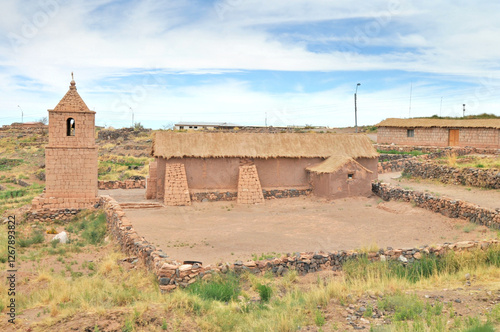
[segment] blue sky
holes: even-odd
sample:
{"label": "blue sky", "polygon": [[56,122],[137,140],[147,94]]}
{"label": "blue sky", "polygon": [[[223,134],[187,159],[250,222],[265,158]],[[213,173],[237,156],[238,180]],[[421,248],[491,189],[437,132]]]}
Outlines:
{"label": "blue sky", "polygon": [[0,125],[21,121],[21,109],[26,121],[35,121],[47,115],[47,109],[54,108],[67,90],[73,71],[79,92],[89,107],[97,112],[96,124],[117,127],[131,126],[132,117],[147,127],[160,128],[182,121],[232,122],[244,125],[264,125],[266,114],[269,126],[297,125],[352,126],[354,122],[354,92],[358,81],[358,124],[363,125],[375,124],[388,117],[447,116],[460,116],[465,102],[466,114],[491,113],[500,115],[500,22],[498,18],[500,3],[493,1],[431,1],[375,0],[365,3],[331,0],[291,0],[129,1],[94,0],[80,1],[45,0],[30,1],[1,0],[0,23]]}

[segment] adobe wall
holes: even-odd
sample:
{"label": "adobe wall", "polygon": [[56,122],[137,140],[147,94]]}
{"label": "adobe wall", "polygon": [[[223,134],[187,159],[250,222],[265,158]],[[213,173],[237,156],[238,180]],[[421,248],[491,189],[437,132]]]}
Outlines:
{"label": "adobe wall", "polygon": [[[418,146],[429,146],[444,147],[448,146],[449,132],[449,128],[414,128],[414,137],[407,137],[407,128],[385,127],[379,127],[377,134],[377,144],[392,144]],[[459,142],[458,146],[463,147],[467,146],[481,148],[500,148],[500,130],[491,128],[459,128]]]}
{"label": "adobe wall", "polygon": [[[338,171],[330,174],[328,173],[323,174],[311,173],[310,178],[313,185],[313,194],[320,197],[324,197],[334,199],[353,196],[369,196],[372,194],[371,185],[371,174],[355,166],[350,165],[346,165]],[[354,175],[352,179],[347,179],[347,173],[353,173]]]}
{"label": "adobe wall", "polygon": [[[95,114],[91,112],[63,112],[49,111],[49,146],[53,147],[56,146],[67,146],[90,147],[95,147],[95,128],[94,124],[95,118]],[[75,121],[75,136],[67,136],[66,120],[72,117]]]}
{"label": "adobe wall", "polygon": [[[163,158],[157,158],[157,176],[158,180],[157,187],[157,193],[159,196],[163,189],[165,174],[165,165],[168,163],[182,163],[185,165],[187,178],[189,189],[224,190],[236,190],[238,185],[238,178],[240,162],[240,158],[172,158],[167,160]],[[309,187],[309,182],[308,175],[305,168],[312,165],[322,162],[324,158],[273,158],[265,159],[255,158],[251,160],[256,165],[261,185],[263,189],[281,188],[292,188]],[[371,176],[371,180],[377,179],[377,158],[360,158],[355,160],[368,169],[374,172]],[[160,200],[163,197],[157,196]]]}
{"label": "adobe wall", "polygon": [[98,153],[96,147],[90,148],[71,148],[69,147],[63,148],[47,146],[45,150],[46,158],[46,197],[67,198],[95,198],[97,195],[97,181],[98,183],[97,164]]}

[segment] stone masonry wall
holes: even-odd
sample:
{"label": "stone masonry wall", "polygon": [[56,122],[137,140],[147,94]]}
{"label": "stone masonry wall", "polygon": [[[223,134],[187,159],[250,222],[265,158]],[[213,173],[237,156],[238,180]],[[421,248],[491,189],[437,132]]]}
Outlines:
{"label": "stone masonry wall", "polygon": [[424,208],[431,211],[440,213],[450,218],[459,218],[467,220],[474,223],[500,229],[500,209],[495,210],[478,206],[464,201],[456,200],[444,197],[437,197],[430,194],[417,191],[407,190],[384,183],[372,183],[372,191],[385,200],[402,200],[406,202],[414,202],[416,206]]}
{"label": "stone masonry wall", "polygon": [[189,192],[186,175],[184,164],[166,164],[165,173],[165,185],[164,204],[172,206],[187,205],[191,205],[190,195]]}
{"label": "stone masonry wall", "polygon": [[483,250],[493,245],[498,245],[499,241],[495,240],[485,241],[467,241],[450,244],[437,245],[432,247],[424,246],[417,248],[395,249],[389,247],[376,252],[362,253],[356,251],[310,252],[301,252],[286,254],[276,258],[259,261],[238,262],[203,266],[201,262],[186,262],[173,259],[138,234],[118,203],[108,195],[103,197],[108,224],[108,229],[114,239],[121,247],[122,251],[129,255],[136,256],[144,265],[148,269],[156,275],[162,292],[172,290],[178,287],[185,287],[199,280],[211,278],[213,273],[225,273],[232,271],[236,273],[249,272],[256,274],[261,274],[270,271],[277,276],[283,275],[290,270],[297,270],[301,275],[322,270],[341,270],[344,263],[349,260],[365,257],[372,261],[381,261],[394,260],[406,264],[421,259],[423,254],[442,256],[448,251],[463,251],[475,249]]}
{"label": "stone masonry wall", "polygon": [[256,165],[248,165],[246,166],[240,166],[239,171],[238,188],[237,203],[242,204],[253,204],[264,203],[264,199],[260,182],[258,175]]}
{"label": "stone masonry wall", "polygon": [[441,153],[440,157],[449,153],[453,153],[457,155],[465,155],[474,153],[479,154],[500,154],[500,148],[488,148],[466,147],[446,147],[430,146],[408,145],[402,145],[380,144],[374,144],[375,148],[380,151],[389,151],[394,150],[402,152],[420,151],[424,153]]}
{"label": "stone masonry wall", "polygon": [[[233,201],[237,200],[238,193],[235,191],[215,191],[211,192],[190,192],[192,202],[202,202],[225,201]],[[312,189],[262,189],[264,199],[273,199],[295,197],[303,196],[307,196],[311,193]]]}
{"label": "stone masonry wall", "polygon": [[114,181],[109,181],[99,180],[98,183],[98,189],[100,190],[115,189],[142,189],[146,188],[146,180],[136,180]]}
{"label": "stone masonry wall", "polygon": [[406,160],[404,164],[403,174],[428,179],[436,179],[444,183],[463,185],[494,189],[500,189],[500,169],[458,168],[440,165],[430,162],[420,162],[416,160]]}

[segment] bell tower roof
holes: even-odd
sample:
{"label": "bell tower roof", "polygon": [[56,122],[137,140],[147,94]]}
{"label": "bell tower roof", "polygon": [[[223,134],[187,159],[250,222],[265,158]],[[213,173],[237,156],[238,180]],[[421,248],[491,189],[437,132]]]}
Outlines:
{"label": "bell tower roof", "polygon": [[68,92],[64,96],[53,110],[53,111],[58,112],[87,112],[96,113],[89,110],[89,109],[83,100],[80,96],[77,91],[76,84],[73,77],[73,73],[71,72],[72,78]]}

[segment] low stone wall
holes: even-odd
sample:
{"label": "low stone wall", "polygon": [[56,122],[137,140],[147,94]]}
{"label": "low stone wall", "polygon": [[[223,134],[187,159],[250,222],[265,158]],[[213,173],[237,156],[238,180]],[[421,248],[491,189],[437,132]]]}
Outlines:
{"label": "low stone wall", "polygon": [[100,190],[117,189],[142,189],[146,188],[146,180],[136,180],[114,181],[109,181],[99,180],[98,183],[98,189]]}
{"label": "low stone wall", "polygon": [[445,155],[451,151],[457,155],[465,155],[474,153],[477,154],[500,154],[500,149],[490,148],[461,147],[441,147],[421,146],[399,145],[375,144],[374,143],[374,147],[378,150],[385,151],[389,151],[393,150],[403,152],[420,151],[424,153],[436,153]]}
{"label": "low stone wall", "polygon": [[388,154],[380,153],[378,159],[379,162],[384,162],[398,160],[412,158],[415,156],[408,154]]}
{"label": "low stone wall", "polygon": [[403,264],[410,263],[421,258],[423,254],[427,254],[439,256],[450,250],[459,251],[475,248],[484,250],[493,244],[499,244],[498,240],[482,241],[469,241],[440,245],[432,247],[426,246],[418,248],[395,249],[391,248],[383,249],[368,254],[354,251],[315,252],[304,252],[284,255],[276,258],[259,261],[253,261],[229,263],[203,266],[201,262],[183,262],[172,259],[160,249],[156,247],[138,234],[120,206],[115,200],[108,196],[104,196],[103,199],[110,233],[126,254],[135,256],[151,271],[157,276],[161,291],[170,291],[178,287],[185,287],[201,279],[211,278],[211,273],[226,273],[230,271],[237,273],[248,271],[252,273],[259,274],[269,271],[278,276],[285,274],[288,270],[297,270],[301,275],[322,270],[341,270],[344,263],[349,260],[361,257],[366,257],[372,261],[378,261],[397,260]]}
{"label": "low stone wall", "polygon": [[263,194],[265,199],[283,198],[287,198],[303,196],[307,196],[311,194],[312,190],[312,189],[308,188],[306,189],[263,189]]}
{"label": "low stone wall", "polygon": [[[212,192],[190,192],[192,202],[202,202],[225,201],[233,201],[237,200],[237,191],[216,191]],[[289,198],[292,197],[306,196],[311,195],[312,189],[296,189],[293,188],[289,189],[262,189],[262,192],[265,199]]]}
{"label": "low stone wall", "polygon": [[191,199],[191,201],[196,202],[204,202],[225,201],[235,201],[237,198],[237,192],[235,191],[224,191],[222,192],[216,191],[212,192],[192,192],[190,193]]}
{"label": "low stone wall", "polygon": [[378,163],[378,174],[403,171],[404,168],[407,160],[416,160],[416,157],[410,156],[410,158],[406,158],[394,159],[389,161],[381,162]]}
{"label": "low stone wall", "polygon": [[[29,222],[47,222],[60,221],[65,222],[70,221],[80,212],[89,208],[53,208],[47,207],[37,209],[33,209],[33,204],[32,207],[29,211],[24,214],[24,221]],[[103,206],[104,202],[101,196],[96,199],[95,205],[90,208],[94,210]]]}
{"label": "low stone wall", "polygon": [[458,168],[440,165],[430,162],[420,162],[416,160],[408,160],[404,162],[403,174],[414,177],[418,177],[426,179],[436,179],[444,183],[460,185],[471,186],[494,189],[500,189],[500,169]]}
{"label": "low stone wall", "polygon": [[440,213],[451,218],[461,218],[477,224],[483,225],[494,228],[500,229],[500,208],[495,210],[478,206],[467,202],[444,197],[437,197],[428,193],[423,193],[418,191],[408,190],[382,183],[372,183],[372,191],[386,201],[391,200],[401,200],[407,202],[413,202],[417,206],[435,212]]}

